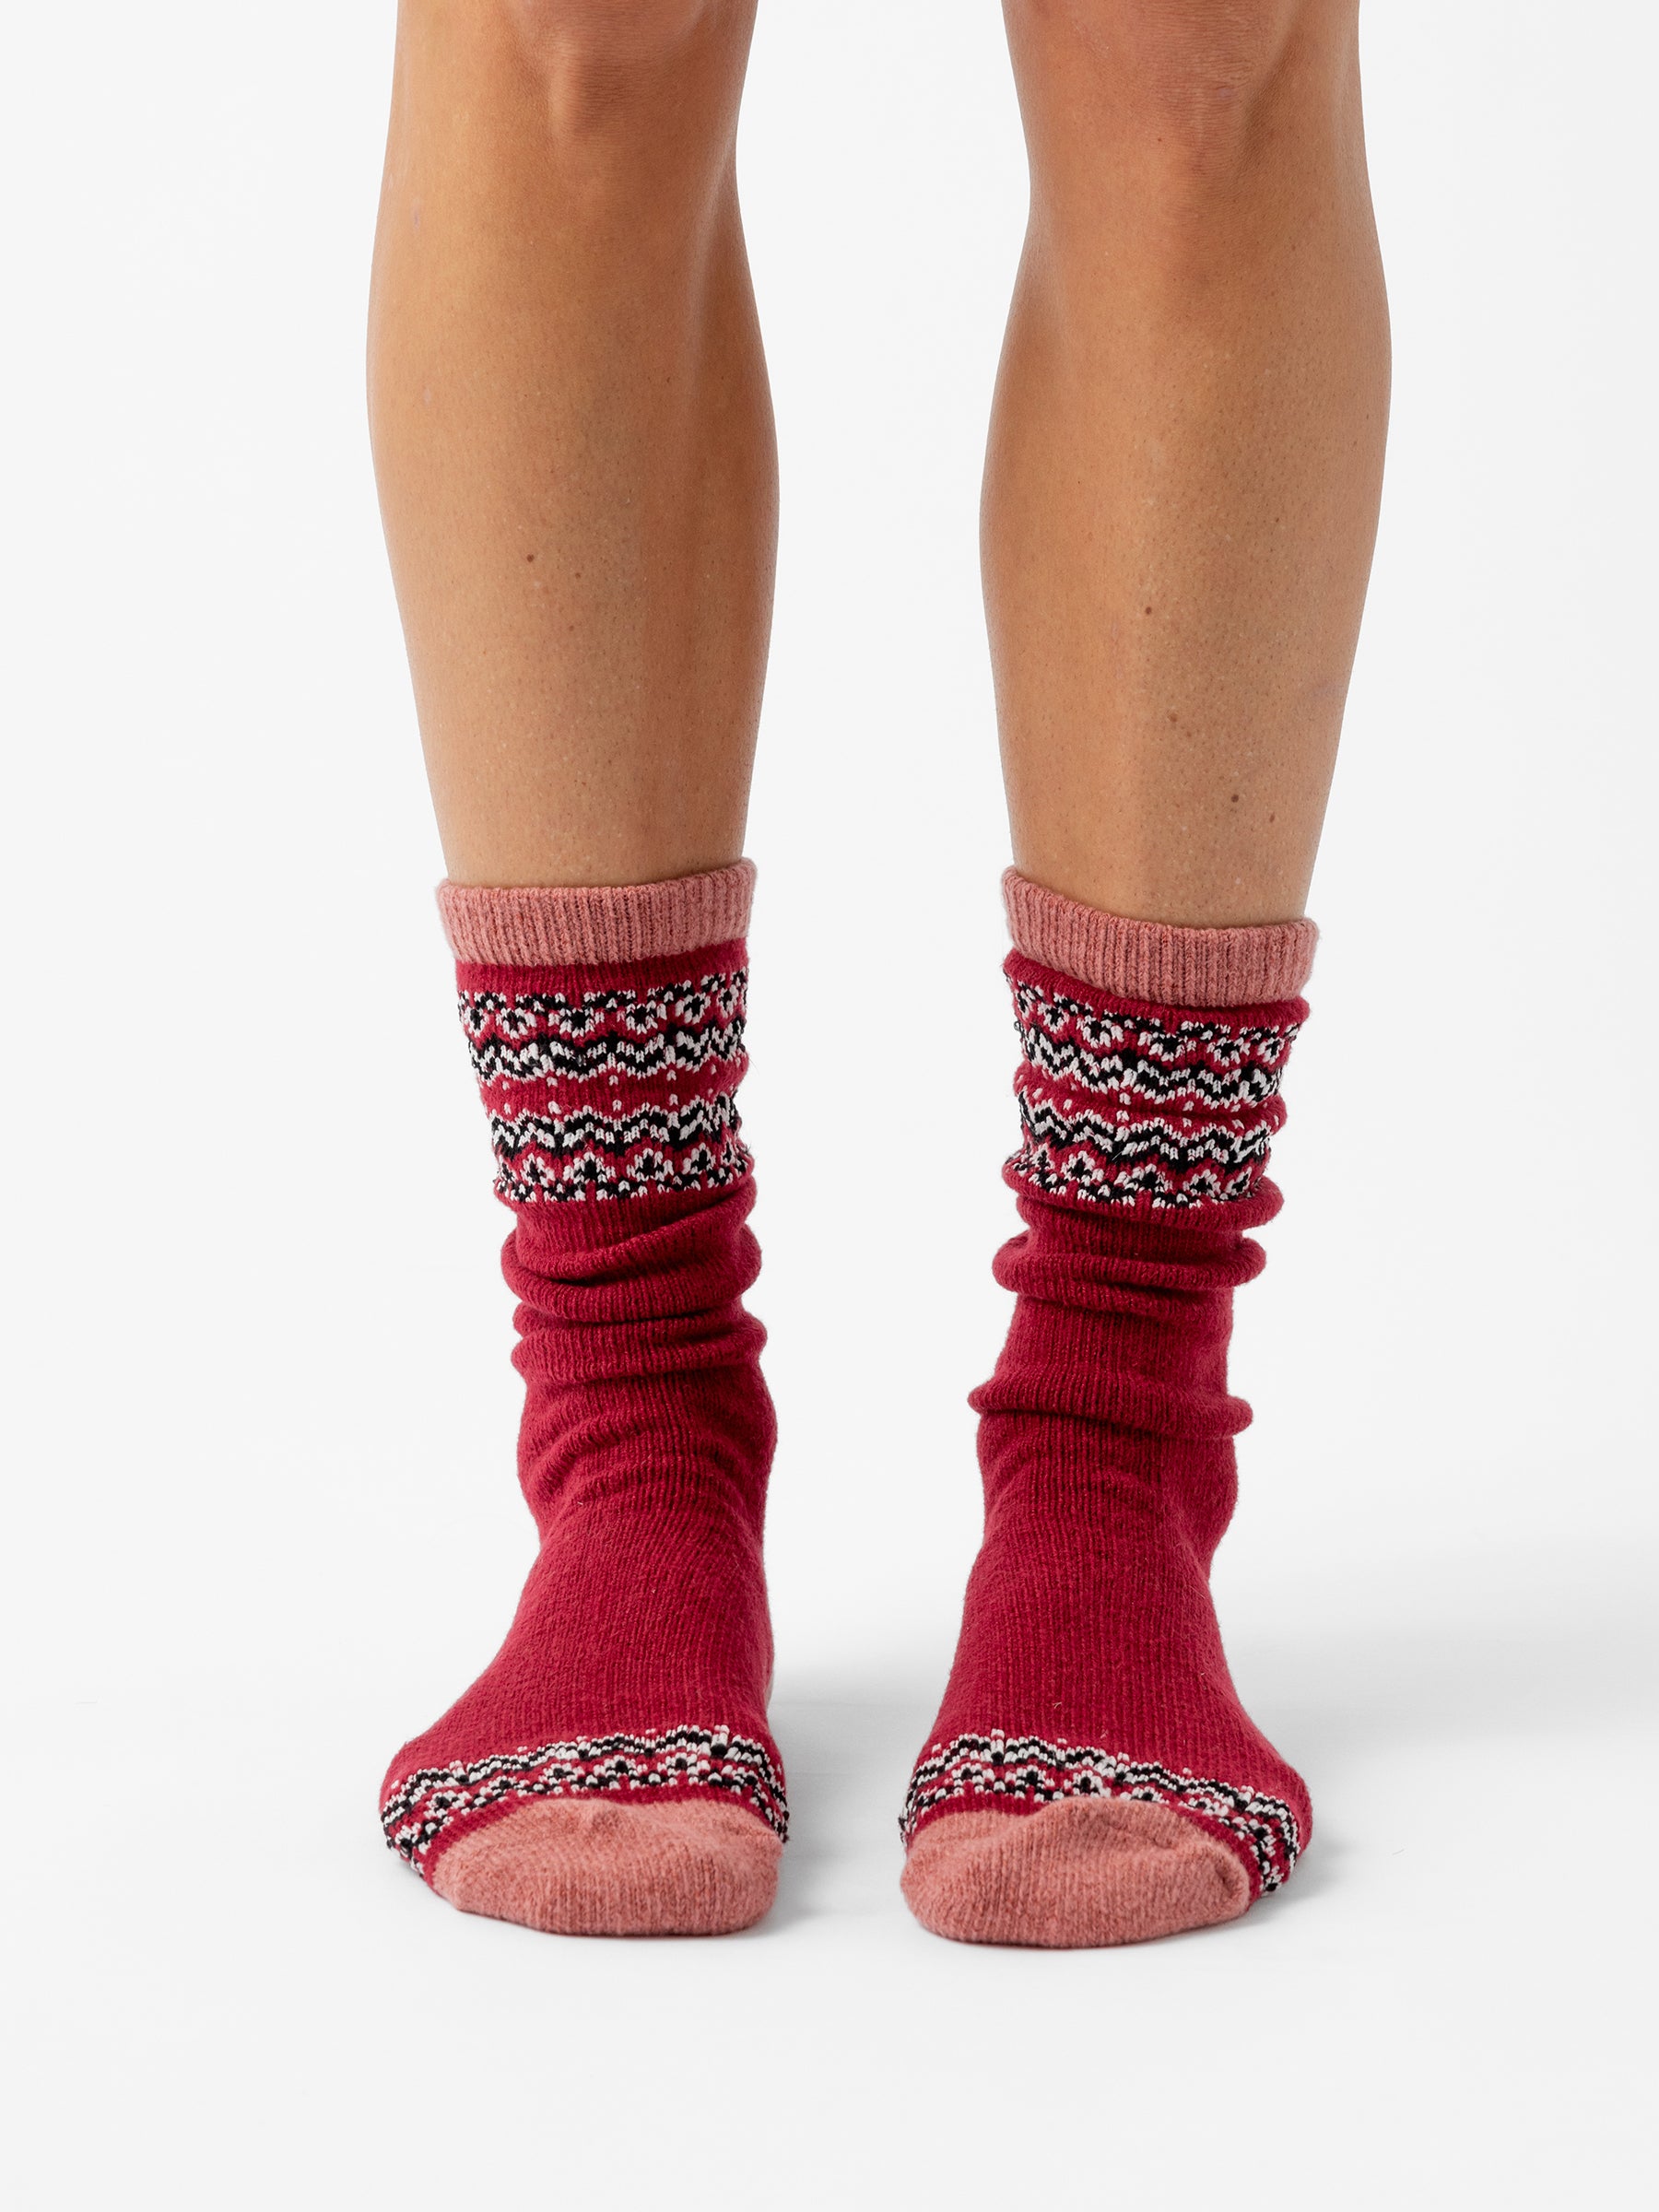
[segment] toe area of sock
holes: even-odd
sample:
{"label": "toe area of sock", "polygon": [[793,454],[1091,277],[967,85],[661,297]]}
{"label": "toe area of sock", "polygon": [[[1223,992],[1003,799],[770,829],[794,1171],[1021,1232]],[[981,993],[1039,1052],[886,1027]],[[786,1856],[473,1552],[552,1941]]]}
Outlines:
{"label": "toe area of sock", "polygon": [[759,1818],[736,1806],[701,1800],[641,1806],[547,1798],[528,1803],[453,1843],[432,1869],[432,1887],[457,1909],[559,1935],[706,1936],[737,1932],[759,1921],[775,1900],[781,1843]]}
{"label": "toe area of sock", "polygon": [[924,1828],[911,1847],[900,1886],[914,1915],[930,1931],[959,1941],[1051,1947],[1097,1947],[1147,1940],[1234,1919],[1250,1905],[1250,1879],[1239,1856],[1198,1825],[1166,1807],[1121,1797],[1061,1802],[1025,1815],[998,1810],[953,1812]]}

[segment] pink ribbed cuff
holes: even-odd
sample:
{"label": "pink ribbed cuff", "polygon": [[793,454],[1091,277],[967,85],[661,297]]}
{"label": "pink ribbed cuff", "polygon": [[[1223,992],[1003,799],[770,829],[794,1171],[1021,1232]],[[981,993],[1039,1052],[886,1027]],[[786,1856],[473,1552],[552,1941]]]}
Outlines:
{"label": "pink ribbed cuff", "polygon": [[1009,868],[1002,880],[1013,943],[1025,957],[1120,997],[1177,1007],[1215,1008],[1269,1004],[1299,996],[1311,975],[1318,932],[1307,919],[1259,926],[1193,928],[1119,917],[1048,890]]}
{"label": "pink ribbed cuff", "polygon": [[681,953],[744,937],[747,931],[755,877],[754,865],[745,859],[728,867],[663,882],[624,887],[563,888],[489,888],[441,883],[436,895],[446,935],[456,959],[485,964],[516,966],[620,963]]}

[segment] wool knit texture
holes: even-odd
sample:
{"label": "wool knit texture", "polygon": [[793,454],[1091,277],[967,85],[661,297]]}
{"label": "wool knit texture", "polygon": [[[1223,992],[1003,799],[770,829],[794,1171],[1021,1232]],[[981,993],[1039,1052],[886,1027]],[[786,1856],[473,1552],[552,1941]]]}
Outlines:
{"label": "wool knit texture", "polygon": [[[382,1821],[391,1846],[441,1889],[445,1854],[477,1870],[484,1830],[530,1806],[722,1806],[781,1841],[787,1823],[782,1763],[764,1720],[772,1652],[760,1550],[775,1420],[758,1363],[764,1333],[742,1303],[759,1265],[748,1221],[754,1189],[735,1099],[743,1072],[747,867],[630,892],[453,891],[440,894],[457,959],[461,1016],[492,1135],[499,1194],[514,1217],[502,1264],[517,1300],[515,1363],[525,1383],[518,1476],[537,1530],[538,1552],[505,1643],[471,1689],[394,1759],[382,1789]],[[540,1881],[580,1886],[582,1853],[613,1830],[519,1822]],[[671,1827],[629,1862],[636,1887],[686,1854]],[[602,1929],[607,1909],[578,1895],[570,1915],[536,1924]],[[684,1875],[694,1925],[707,1924],[707,1866]],[[627,1921],[629,1928],[674,1927],[673,1913]]]}
{"label": "wool knit texture", "polygon": [[[1311,1830],[1306,1789],[1245,1714],[1230,1681],[1208,1586],[1210,1564],[1237,1498],[1233,1439],[1250,1416],[1226,1382],[1232,1293],[1263,1265],[1251,1232],[1278,1211],[1279,1194],[1264,1171],[1282,1112],[1278,1078],[1307,1007],[1286,985],[1307,978],[1312,926],[1206,933],[1124,923],[1014,880],[1007,900],[1017,947],[1007,962],[1022,1054],[1017,1083],[1023,1141],[1006,1170],[1024,1228],[996,1256],[995,1277],[1017,1300],[995,1373],[974,1395],[986,1517],[948,1688],[903,1809],[907,1843],[962,1813],[1030,1817],[1052,1806],[1124,1799],[1163,1808],[1231,1851],[1243,1875],[1236,1908],[1286,1879]],[[1206,999],[1171,1002],[1106,987],[1110,978],[1201,980]],[[995,1927],[946,1926],[989,1940],[1099,1941],[1112,1936],[1020,1933],[1018,1908],[1005,1901]],[[1138,1907],[1118,1915],[1123,1937],[1166,1931]],[[1068,947],[1087,976],[1031,956]],[[1074,1889],[1085,1831],[1072,1828],[1065,1845]],[[1266,978],[1282,995],[1254,1002],[1246,994]]]}

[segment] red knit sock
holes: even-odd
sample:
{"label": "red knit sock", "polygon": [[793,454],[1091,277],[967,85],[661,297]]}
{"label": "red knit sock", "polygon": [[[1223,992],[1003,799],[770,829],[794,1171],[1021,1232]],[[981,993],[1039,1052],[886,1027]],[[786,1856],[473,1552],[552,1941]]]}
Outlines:
{"label": "red knit sock", "polygon": [[1279,1077],[1300,1020],[1314,935],[1311,924],[1200,932],[1118,920],[1008,876],[1006,884],[1016,950],[1007,962],[1023,1052],[1018,1088],[1024,1142],[1006,1171],[1026,1229],[997,1255],[996,1279],[1018,1295],[1008,1337],[992,1381],[975,1394],[987,1515],[947,1694],[905,1802],[906,1898],[927,1927],[964,1940],[1077,1947],[1135,1940],[1233,1917],[1288,1877],[1311,1830],[1305,1787],[1247,1718],[1228,1676],[1207,1574],[1236,1496],[1233,1438],[1250,1414],[1225,1383],[1232,1289],[1259,1272],[1263,1254],[1246,1233],[1276,1214],[1280,1198],[1263,1172],[1280,1121]]}
{"label": "red knit sock", "polygon": [[517,1365],[526,1383],[518,1469],[541,1548],[501,1652],[458,1703],[394,1759],[382,1794],[387,1840],[439,1892],[462,1908],[563,1933],[716,1933],[749,1924],[771,1905],[786,1817],[782,1766],[764,1721],[772,1652],[761,1562],[762,1512],[775,1424],[757,1360],[764,1334],[740,1302],[758,1271],[749,1167],[733,1097],[744,1069],[745,946],[753,871],[747,865],[676,882],[615,890],[443,889],[440,900],[458,965],[461,1012],[495,1142],[498,1192],[515,1215],[503,1267],[519,1301]]}

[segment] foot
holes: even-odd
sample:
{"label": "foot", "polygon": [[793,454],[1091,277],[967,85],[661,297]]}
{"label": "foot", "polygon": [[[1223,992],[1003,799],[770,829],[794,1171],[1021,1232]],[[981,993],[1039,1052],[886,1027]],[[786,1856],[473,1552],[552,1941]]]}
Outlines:
{"label": "foot", "polygon": [[782,1845],[776,1835],[743,1809],[701,1801],[640,1806],[599,1800],[592,1803],[551,1800],[521,1804],[497,1820],[462,1835],[431,1872],[432,1888],[457,1908],[549,1933],[575,1936],[712,1936],[746,1929],[764,1916],[775,1899]]}
{"label": "foot", "polygon": [[1002,1811],[964,1811],[936,1821],[921,1833],[909,1855],[902,1879],[903,1893],[919,1922],[933,1932],[959,1941],[1056,1947],[1100,1947],[1146,1940],[1237,1918],[1252,1900],[1249,1878],[1236,1853],[1185,1818],[1158,1805],[1121,1797],[1052,1803],[1019,1818]]}

